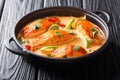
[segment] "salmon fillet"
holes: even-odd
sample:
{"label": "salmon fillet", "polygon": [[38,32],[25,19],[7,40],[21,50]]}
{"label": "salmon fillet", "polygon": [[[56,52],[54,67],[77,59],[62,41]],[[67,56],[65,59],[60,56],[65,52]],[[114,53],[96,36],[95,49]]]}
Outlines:
{"label": "salmon fillet", "polygon": [[87,36],[86,35],[90,38],[92,38],[92,31],[91,33],[92,24],[87,20],[82,20],[78,19],[77,23],[77,27],[79,31],[80,32],[81,32],[83,36]]}
{"label": "salmon fillet", "polygon": [[71,57],[82,56],[86,54],[87,52],[84,48],[79,46],[79,50],[75,51],[76,50],[73,50],[74,45],[68,45],[70,44],[66,45],[65,45],[54,50],[51,54],[52,57],[62,58],[64,56]]}
{"label": "salmon fillet", "polygon": [[[49,19],[48,18],[40,19],[40,22],[34,21],[27,25],[20,31],[20,35],[25,38],[31,38],[36,37],[40,35],[46,31],[48,31],[46,30],[50,27],[49,26],[55,23],[59,23],[60,21],[58,18],[54,17],[53,16],[54,20],[55,21],[49,21]],[[35,31],[34,27],[36,25],[40,28],[36,30]]]}
{"label": "salmon fillet", "polygon": [[62,30],[51,30],[49,31],[48,31],[43,34],[36,39],[34,40],[32,46],[33,44],[32,49],[33,50],[34,50],[40,47],[41,46],[53,45],[57,45],[67,43],[73,40],[75,37],[74,36],[76,35],[70,34],[66,31]]}

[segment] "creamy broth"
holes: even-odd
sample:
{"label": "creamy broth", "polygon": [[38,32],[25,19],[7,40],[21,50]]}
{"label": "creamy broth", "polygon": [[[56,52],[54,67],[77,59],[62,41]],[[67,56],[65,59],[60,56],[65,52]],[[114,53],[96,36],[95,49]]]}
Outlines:
{"label": "creamy broth", "polygon": [[93,52],[98,49],[103,45],[105,41],[105,37],[104,34],[100,28],[96,25],[86,19],[85,16],[80,17],[76,17],[70,16],[69,17],[63,16],[53,16],[45,18],[35,20],[29,23],[25,26],[23,28],[19,33],[18,35],[18,39],[21,45],[26,48],[26,49],[31,51],[36,54],[49,57],[62,58],[67,58],[72,57],[83,56]]}

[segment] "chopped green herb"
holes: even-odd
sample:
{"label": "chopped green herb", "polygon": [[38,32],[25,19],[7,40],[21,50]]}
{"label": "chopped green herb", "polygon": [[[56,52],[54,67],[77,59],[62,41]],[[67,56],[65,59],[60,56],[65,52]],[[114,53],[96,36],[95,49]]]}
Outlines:
{"label": "chopped green herb", "polygon": [[22,39],[20,38],[18,38],[18,42],[21,44],[27,43],[25,42],[27,41],[22,41]]}
{"label": "chopped green herb", "polygon": [[58,31],[56,31],[56,34],[58,37],[62,37],[62,34]]}
{"label": "chopped green herb", "polygon": [[21,45],[22,43],[22,39],[20,38],[18,38],[18,41]]}
{"label": "chopped green herb", "polygon": [[93,26],[91,29],[93,32],[97,31]]}
{"label": "chopped green herb", "polygon": [[48,57],[51,57],[51,54],[47,54]]}
{"label": "chopped green herb", "polygon": [[34,25],[34,29],[37,30],[41,28],[37,25]]}
{"label": "chopped green herb", "polygon": [[94,28],[91,28],[92,33],[93,37],[94,39],[97,34],[98,34],[98,30],[93,27]]}
{"label": "chopped green herb", "polygon": [[67,58],[66,54],[65,56],[64,54],[63,58]]}
{"label": "chopped green herb", "polygon": [[73,50],[75,51],[77,51],[81,48],[77,45],[74,45]]}
{"label": "chopped green herb", "polygon": [[29,43],[29,40],[24,41],[26,40],[23,41],[21,38],[18,38],[18,42],[21,44]]}

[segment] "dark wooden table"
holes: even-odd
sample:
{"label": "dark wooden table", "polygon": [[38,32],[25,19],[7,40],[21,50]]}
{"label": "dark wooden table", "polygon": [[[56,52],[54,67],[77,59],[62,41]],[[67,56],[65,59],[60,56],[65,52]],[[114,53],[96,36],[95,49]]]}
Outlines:
{"label": "dark wooden table", "polygon": [[[0,80],[120,80],[120,6],[120,0],[0,0]],[[5,47],[5,40],[12,36],[13,34],[13,30],[15,26],[15,25],[21,17],[22,17],[26,14],[32,11],[46,7],[50,7],[51,6],[72,6],[89,10],[105,10],[111,13],[112,17],[112,21],[110,25],[109,24],[110,34],[111,39],[109,44],[107,48],[104,52],[104,55],[100,58],[93,64],[88,64],[90,65],[86,66],[78,71],[66,71],[66,73],[62,72],[56,72],[48,71],[39,67],[35,66],[32,64],[28,62],[23,58],[8,51]]]}

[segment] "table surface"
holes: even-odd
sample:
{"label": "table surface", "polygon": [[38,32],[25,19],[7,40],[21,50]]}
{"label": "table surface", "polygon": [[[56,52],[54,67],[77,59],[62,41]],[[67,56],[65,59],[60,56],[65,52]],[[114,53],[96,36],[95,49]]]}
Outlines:
{"label": "table surface", "polygon": [[[120,9],[119,4],[120,6],[120,0],[0,0],[0,80],[120,80]],[[94,10],[92,11],[100,10],[104,10],[110,12],[112,20],[110,26],[109,24],[110,33],[110,37],[111,39],[109,44],[107,48],[104,52],[104,55],[96,61],[96,63],[86,66],[78,71],[65,71],[68,73],[60,72],[55,72],[49,71],[40,67],[35,66],[32,64],[28,62],[22,57],[14,54],[8,51],[5,47],[5,40],[12,36],[13,34],[13,30],[15,26],[15,25],[19,20],[21,18],[26,14],[32,11],[46,7],[50,7],[51,6],[72,6],[89,10]]]}

